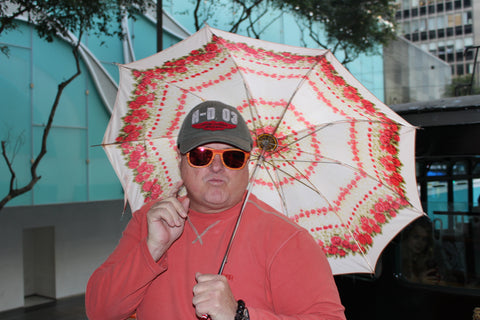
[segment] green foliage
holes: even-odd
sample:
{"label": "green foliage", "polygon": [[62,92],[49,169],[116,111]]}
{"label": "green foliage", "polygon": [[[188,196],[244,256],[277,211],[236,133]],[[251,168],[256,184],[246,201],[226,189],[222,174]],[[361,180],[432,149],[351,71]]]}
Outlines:
{"label": "green foliage", "polygon": [[374,53],[379,46],[387,43],[395,37],[395,0],[212,0],[208,1],[200,0],[190,0],[194,5],[194,17],[196,30],[200,29],[206,21],[214,21],[219,8],[230,7],[233,14],[230,32],[237,32],[241,23],[250,35],[259,38],[263,30],[258,27],[258,20],[263,19],[261,25],[267,26],[279,17],[273,17],[271,21],[264,21],[267,12],[271,12],[272,8],[279,9],[279,12],[287,12],[295,14],[298,27],[303,33],[304,42],[306,37],[313,39],[321,48],[329,49],[334,53],[341,49],[344,56],[343,63],[351,62],[362,53]]}
{"label": "green foliage", "polygon": [[79,38],[86,32],[91,32],[96,35],[111,36],[116,35],[121,36],[122,32],[120,22],[125,15],[133,16],[137,13],[144,10],[152,5],[149,0],[102,0],[100,1],[90,0],[11,0],[0,3],[0,33],[15,29],[17,26],[19,17],[24,17],[35,26],[39,36],[50,42],[57,36],[68,37],[68,32],[71,32]]}
{"label": "green foliage", "polygon": [[[395,0],[276,0],[278,7],[287,7],[294,11],[305,27],[304,31],[320,46],[333,52],[339,49],[343,49],[345,56],[343,63],[352,62],[360,53],[374,53],[378,45],[386,44],[395,37]],[[320,35],[317,27],[319,22],[326,36],[324,40]]]}
{"label": "green foliage", "polygon": [[470,85],[472,81],[472,74],[465,75],[459,76],[452,78],[452,83],[445,87],[444,97],[451,97],[469,95],[475,95],[480,94],[480,87],[478,86],[478,82],[474,82],[472,91]]}

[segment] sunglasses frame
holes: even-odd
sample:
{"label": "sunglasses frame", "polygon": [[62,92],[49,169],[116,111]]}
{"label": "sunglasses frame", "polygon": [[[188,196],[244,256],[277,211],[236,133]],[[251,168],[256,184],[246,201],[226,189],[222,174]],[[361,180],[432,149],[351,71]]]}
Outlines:
{"label": "sunglasses frame", "polygon": [[[237,148],[219,149],[215,149],[207,147],[206,147],[197,147],[192,150],[186,153],[188,163],[191,167],[198,168],[204,168],[210,166],[214,159],[217,154],[220,155],[220,158],[224,167],[229,169],[232,170],[240,170],[244,168],[248,162],[249,161],[250,153],[243,150]],[[202,149],[211,151],[213,154],[211,158],[208,162],[207,164],[201,166],[193,164],[190,159],[190,152],[198,148],[202,148]],[[223,155],[228,151],[238,151],[244,154],[245,158],[242,166],[238,168],[233,168],[229,166],[225,163]]]}

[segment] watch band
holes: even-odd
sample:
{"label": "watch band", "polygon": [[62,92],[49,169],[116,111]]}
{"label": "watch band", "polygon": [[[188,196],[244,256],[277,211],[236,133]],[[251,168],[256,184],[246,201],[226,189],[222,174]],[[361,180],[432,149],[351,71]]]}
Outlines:
{"label": "watch band", "polygon": [[250,320],[248,310],[246,307],[245,302],[242,300],[238,300],[237,303],[237,309],[236,313],[235,318],[234,320]]}

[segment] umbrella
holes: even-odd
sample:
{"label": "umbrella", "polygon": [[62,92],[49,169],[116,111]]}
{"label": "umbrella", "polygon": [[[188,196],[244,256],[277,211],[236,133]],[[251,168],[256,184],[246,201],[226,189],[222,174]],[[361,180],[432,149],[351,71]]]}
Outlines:
{"label": "umbrella", "polygon": [[258,40],[226,32],[206,26],[185,40],[151,57],[120,66],[120,85],[113,113],[104,137],[103,146],[121,182],[132,211],[136,210],[146,202],[164,197],[180,178],[176,151],[176,136],[183,119],[190,109],[205,100],[217,100],[236,107],[245,118],[255,142],[249,165],[251,174],[249,191],[309,231],[326,253],[334,274],[357,273],[373,273],[377,259],[390,240],[408,224],[422,214],[415,178],[414,151],[415,128],[382,103],[349,73],[328,50],[302,48]]}

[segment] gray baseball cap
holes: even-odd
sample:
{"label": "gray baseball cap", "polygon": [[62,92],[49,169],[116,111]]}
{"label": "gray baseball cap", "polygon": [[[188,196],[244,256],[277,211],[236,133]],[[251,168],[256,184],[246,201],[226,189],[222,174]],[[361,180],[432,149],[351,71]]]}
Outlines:
{"label": "gray baseball cap", "polygon": [[177,144],[181,154],[185,154],[195,148],[204,144],[216,142],[228,144],[245,151],[251,151],[253,145],[253,141],[247,125],[245,121],[237,109],[233,107],[218,101],[204,101],[192,109],[187,115],[183,122],[177,137]]}

